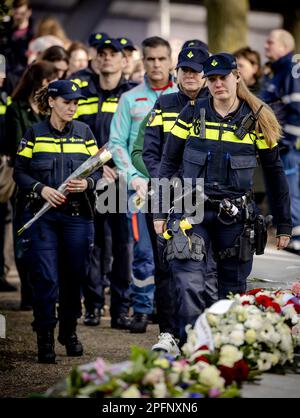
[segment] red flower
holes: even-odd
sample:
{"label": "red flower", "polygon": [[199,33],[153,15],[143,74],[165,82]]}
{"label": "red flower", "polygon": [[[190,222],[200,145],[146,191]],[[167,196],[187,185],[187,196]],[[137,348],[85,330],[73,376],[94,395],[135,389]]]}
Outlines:
{"label": "red flower", "polygon": [[240,360],[234,364],[235,375],[235,379],[237,382],[241,382],[247,379],[247,378],[249,374],[249,367],[247,362],[243,359]]}
{"label": "red flower", "polygon": [[276,311],[274,312],[281,313],[281,308],[279,304],[275,302],[272,302],[270,306]]}
{"label": "red flower", "polygon": [[248,305],[251,303],[249,301],[246,301],[242,302],[242,305]]}
{"label": "red flower", "polygon": [[195,361],[196,363],[200,361],[205,362],[209,364],[210,364],[209,360],[203,355],[200,356],[195,359]]}
{"label": "red flower", "polygon": [[266,308],[270,307],[272,305],[273,301],[270,297],[263,295],[261,295],[257,297],[256,296],[255,300],[258,304],[264,306]]}
{"label": "red flower", "polygon": [[221,376],[225,379],[226,385],[230,385],[233,381],[240,383],[246,380],[248,376],[249,372],[249,368],[248,363],[244,360],[242,359],[235,363],[233,368],[228,367],[222,365],[217,367],[221,371]]}
{"label": "red flower", "polygon": [[220,370],[221,374],[221,375],[225,380],[226,385],[230,385],[234,380],[235,376],[235,373],[234,368],[232,368],[225,366],[221,365],[217,367]]}
{"label": "red flower", "polygon": [[253,289],[247,292],[248,295],[255,295],[259,292],[263,290],[262,288],[257,288]]}

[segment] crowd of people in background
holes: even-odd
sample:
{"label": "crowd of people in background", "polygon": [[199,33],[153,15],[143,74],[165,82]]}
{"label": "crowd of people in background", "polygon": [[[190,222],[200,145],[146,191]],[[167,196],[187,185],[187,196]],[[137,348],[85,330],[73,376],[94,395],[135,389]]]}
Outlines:
{"label": "crowd of people in background", "polygon": [[[179,310],[175,302],[184,292],[172,285],[174,272],[161,256],[165,244],[154,226],[152,213],[97,213],[97,199],[112,181],[119,187],[120,174],[126,172],[127,185],[143,200],[147,199],[149,178],[158,177],[164,146],[177,119],[186,105],[195,100],[209,100],[212,96],[211,79],[203,78],[203,69],[212,55],[204,41],[195,39],[184,42],[174,67],[170,43],[158,36],[146,38],[139,48],[124,34],[114,38],[103,32],[91,32],[86,44],[68,37],[57,19],[45,16],[34,26],[29,0],[13,0],[10,21],[4,22],[0,39],[0,52],[6,59],[6,73],[0,73],[0,148],[3,163],[15,168],[15,184],[0,204],[0,291],[16,291],[15,287],[7,280],[4,256],[5,226],[10,212],[12,217],[14,254],[21,285],[20,309],[34,311],[33,329],[38,333],[39,362],[55,363],[53,332],[56,317],[55,304],[59,303],[58,314],[61,324],[59,340],[67,348],[67,355],[82,355],[83,348],[76,334],[76,321],[81,315],[78,296],[85,307],[83,321],[86,326],[96,326],[100,324],[106,298],[110,295],[111,327],[136,333],[146,333],[148,322],[157,321],[161,335],[154,347],[178,355],[178,339],[184,340],[182,328],[189,318],[189,306],[186,307],[186,319],[179,323],[177,317]],[[248,46],[233,52],[240,76],[249,90],[273,109],[282,129],[279,145],[280,156],[289,187],[292,227],[291,240],[286,249],[300,256],[300,78],[293,77],[292,72],[295,43],[293,36],[285,30],[277,29],[271,32],[265,42],[266,63],[262,66],[260,54]],[[58,217],[50,214],[31,234],[17,237],[17,232],[28,216],[25,196],[32,202],[41,198],[61,206],[63,199],[53,202],[50,189],[60,186],[52,179],[60,169],[53,148],[63,137],[68,138],[73,127],[87,141],[94,141],[97,149],[108,143],[114,151],[112,161],[104,166],[99,182],[97,176],[79,191],[87,196],[93,215],[89,214],[87,223],[78,223],[75,236],[67,228],[74,223],[74,213],[86,217],[80,197],[77,210],[74,203],[70,212],[62,210]],[[208,307],[222,296],[218,290],[218,270],[211,246],[207,252],[207,268],[205,272],[204,307]],[[259,166],[256,173],[254,189],[256,203],[260,206],[266,193],[275,224],[280,216],[271,188],[270,179]],[[66,267],[62,268],[61,260],[52,261],[55,249],[47,245],[48,239],[58,227],[67,231],[68,240],[63,241],[61,236],[50,243],[58,248],[73,248],[73,264],[71,249]],[[61,115],[64,110],[60,104],[64,99],[73,101],[72,122]],[[77,258],[84,245],[79,238],[92,241],[83,261]],[[38,183],[45,182],[46,188],[39,190],[37,183],[25,183],[26,169]],[[41,90],[46,92],[47,112],[41,111]],[[71,169],[76,168],[75,150],[68,154]],[[49,144],[42,152],[34,149],[38,141]],[[78,161],[84,161],[88,151],[79,151]],[[72,83],[79,87],[79,93],[71,94]],[[73,301],[66,296],[72,288],[74,295]],[[81,134],[85,123],[88,127],[88,134]],[[220,54],[225,66],[229,58]],[[193,305],[193,296],[184,302]],[[69,277],[62,283],[61,274]],[[93,224],[94,236],[89,227]],[[53,94],[53,86],[59,90]],[[26,159],[33,158],[30,165]],[[88,260],[88,269],[83,268]]]}

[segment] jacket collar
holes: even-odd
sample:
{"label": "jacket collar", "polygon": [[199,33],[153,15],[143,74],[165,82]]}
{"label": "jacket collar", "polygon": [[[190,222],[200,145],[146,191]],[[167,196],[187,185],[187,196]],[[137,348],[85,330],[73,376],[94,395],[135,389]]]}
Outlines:
{"label": "jacket collar", "polygon": [[276,73],[278,72],[289,65],[290,64],[292,59],[293,54],[292,52],[288,54],[275,61],[272,63],[271,64],[272,71]]}

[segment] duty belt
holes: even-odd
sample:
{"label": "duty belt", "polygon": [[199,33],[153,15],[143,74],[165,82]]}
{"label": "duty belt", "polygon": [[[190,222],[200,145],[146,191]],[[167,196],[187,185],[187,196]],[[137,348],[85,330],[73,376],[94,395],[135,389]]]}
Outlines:
{"label": "duty belt", "polygon": [[[253,193],[251,192],[247,192],[246,194],[238,198],[233,198],[235,199],[229,198],[225,198],[228,200],[233,204],[239,209],[243,208],[246,205],[252,201],[253,201]],[[206,208],[215,209],[219,210],[220,206],[220,202],[221,203],[223,199],[214,199],[209,197],[205,202],[205,206]]]}

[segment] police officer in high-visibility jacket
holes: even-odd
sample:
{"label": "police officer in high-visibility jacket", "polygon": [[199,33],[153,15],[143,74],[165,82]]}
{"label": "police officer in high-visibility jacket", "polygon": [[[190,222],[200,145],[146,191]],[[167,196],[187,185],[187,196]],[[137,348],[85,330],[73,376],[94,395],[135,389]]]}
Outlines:
{"label": "police officer in high-visibility jacket", "polygon": [[[290,203],[288,187],[278,150],[277,141],[280,136],[280,127],[272,111],[265,105],[257,112],[263,103],[250,93],[238,74],[235,57],[224,52],[208,58],[204,65],[204,73],[212,98],[198,100],[187,105],[180,114],[167,140],[159,173],[159,178],[171,178],[182,163],[183,179],[191,179],[194,184],[197,178],[203,178],[206,197],[203,222],[193,225],[190,233],[185,231],[186,225],[180,228],[181,238],[187,239],[189,250],[182,255],[171,245],[168,252],[176,285],[181,341],[185,340],[185,325],[193,324],[205,306],[203,298],[207,248],[211,242],[217,261],[219,298],[225,298],[229,292],[241,293],[246,291],[246,279],[252,268],[254,248],[258,251],[255,241],[257,235],[253,225],[257,218],[251,195],[254,169],[257,163],[256,153],[258,153],[262,166],[268,179],[278,212],[277,237],[277,248],[282,249],[288,244],[291,231]],[[163,234],[166,228],[166,214],[156,213],[154,222],[156,233]]]}
{"label": "police officer in high-visibility jacket", "polygon": [[37,94],[37,102],[40,113],[51,111],[50,118],[43,122],[33,125],[25,134],[20,144],[15,163],[14,178],[19,188],[19,199],[24,201],[24,222],[30,219],[33,215],[47,200],[53,207],[34,223],[26,233],[28,241],[28,263],[33,290],[33,311],[34,315],[33,328],[37,333],[38,361],[42,363],[55,363],[54,338],[54,329],[57,322],[55,307],[58,299],[59,303],[58,317],[59,323],[58,341],[66,347],[67,356],[82,356],[83,348],[76,334],[77,318],[81,317],[81,285],[88,273],[94,235],[92,209],[89,202],[88,193],[93,190],[96,182],[100,176],[97,172],[86,179],[75,179],[68,182],[67,189],[69,193],[67,197],[56,190],[73,171],[98,150],[93,134],[86,124],[71,120],[77,109],[78,100],[83,98],[80,88],[73,82],[66,80],[58,80],[51,83]]}

